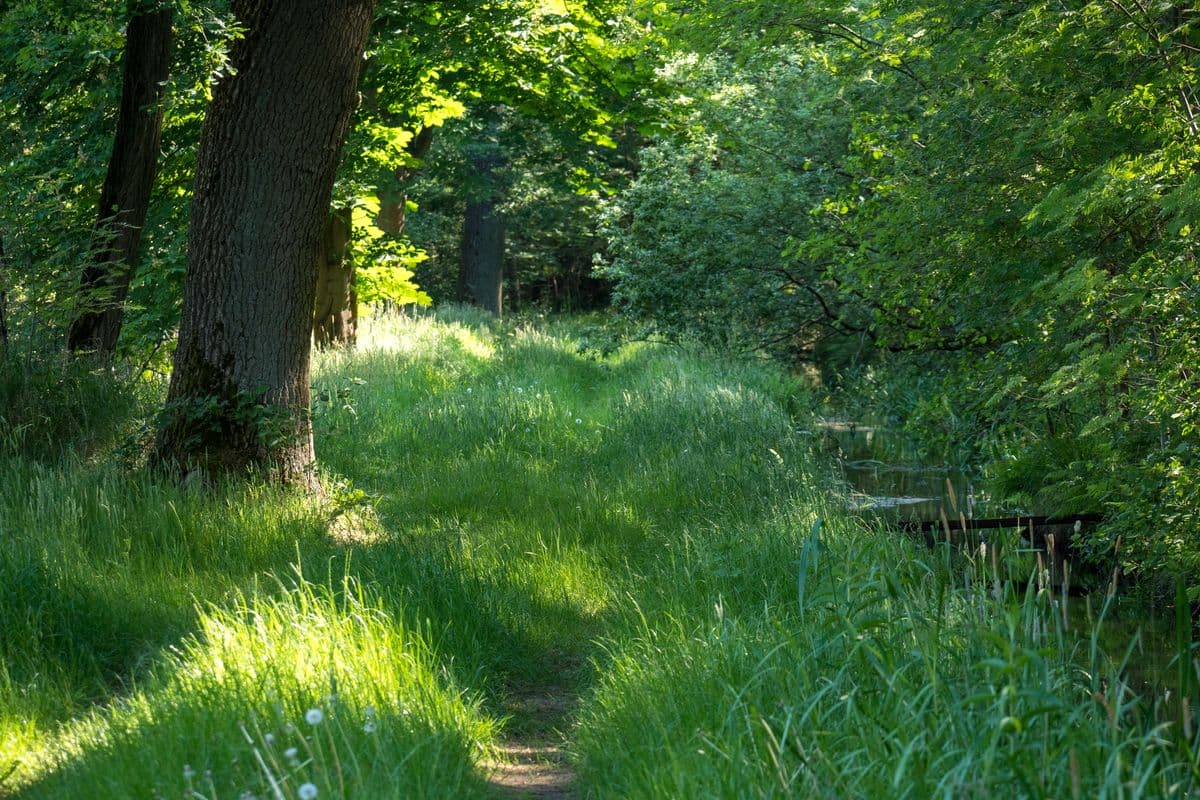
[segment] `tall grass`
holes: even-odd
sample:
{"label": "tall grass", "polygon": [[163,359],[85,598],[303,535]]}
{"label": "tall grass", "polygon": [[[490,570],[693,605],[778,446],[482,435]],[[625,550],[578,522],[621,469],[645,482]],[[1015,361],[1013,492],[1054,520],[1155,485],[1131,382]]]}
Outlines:
{"label": "tall grass", "polygon": [[[584,795],[600,797],[909,796],[1183,796],[1194,784],[1189,740],[1135,696],[1100,649],[1072,645],[1049,594],[1015,574],[965,576],[948,558],[846,516],[788,414],[804,403],[800,385],[761,365],[641,344],[602,358],[580,353],[572,322],[501,324],[453,309],[433,318],[375,320],[361,351],[321,353],[315,373],[315,427],[327,499],[269,487],[230,484],[192,491],[127,472],[93,444],[48,458],[10,448],[0,459],[0,771],[0,789],[30,797],[92,796],[293,797],[315,790],[320,797],[470,797],[488,793],[483,759],[500,737],[547,731],[517,699],[542,690],[576,702],[570,722],[554,721],[573,748]],[[124,419],[112,429],[137,431],[137,419]]]}

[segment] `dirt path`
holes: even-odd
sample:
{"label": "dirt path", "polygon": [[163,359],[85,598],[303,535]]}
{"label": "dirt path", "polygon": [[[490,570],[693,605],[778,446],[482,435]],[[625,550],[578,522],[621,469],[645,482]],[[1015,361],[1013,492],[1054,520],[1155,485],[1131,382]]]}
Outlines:
{"label": "dirt path", "polygon": [[575,775],[558,745],[531,746],[511,743],[502,746],[503,762],[489,765],[494,771],[489,780],[496,798],[527,798],[541,800],[565,800],[575,797],[574,787]]}
{"label": "dirt path", "polygon": [[488,772],[488,779],[498,800],[525,798],[532,800],[566,800],[575,798],[575,774],[566,757],[564,745],[564,732],[567,716],[577,702],[577,696],[562,686],[546,686],[512,693],[505,704],[514,721],[513,731],[500,747],[501,758],[484,765]]}

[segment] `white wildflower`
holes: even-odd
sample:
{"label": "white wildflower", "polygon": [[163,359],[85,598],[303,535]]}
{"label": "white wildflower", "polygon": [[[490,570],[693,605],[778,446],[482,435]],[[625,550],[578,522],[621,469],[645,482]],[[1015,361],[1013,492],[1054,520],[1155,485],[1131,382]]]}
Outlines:
{"label": "white wildflower", "polygon": [[324,719],[324,713],[318,708],[312,708],[306,712],[305,719],[310,725],[315,726],[321,723]]}

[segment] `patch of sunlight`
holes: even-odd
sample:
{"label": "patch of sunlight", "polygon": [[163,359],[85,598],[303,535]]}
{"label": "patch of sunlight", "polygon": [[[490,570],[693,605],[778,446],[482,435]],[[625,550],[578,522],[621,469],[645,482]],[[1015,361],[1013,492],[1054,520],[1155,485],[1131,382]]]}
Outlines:
{"label": "patch of sunlight", "polygon": [[330,519],[327,524],[327,532],[331,540],[340,546],[363,546],[380,544],[391,538],[381,521],[375,509],[371,507],[359,507],[342,511]]}
{"label": "patch of sunlight", "polygon": [[412,349],[411,345],[418,337],[419,330],[427,336],[431,321],[427,318],[398,314],[384,313],[370,307],[360,316],[357,340],[357,349],[364,351],[400,351]]}
{"label": "patch of sunlight", "polygon": [[623,344],[606,357],[606,361],[615,366],[634,361],[636,358],[645,356],[654,351],[662,349],[660,344],[652,341],[637,341]]}
{"label": "patch of sunlight", "polygon": [[45,736],[33,720],[26,718],[20,719],[13,716],[0,720],[0,796],[4,796],[32,778],[34,774],[30,762],[30,755],[39,752]]}
{"label": "patch of sunlight", "polygon": [[565,0],[539,0],[537,12],[538,16],[567,16],[568,10]]}
{"label": "patch of sunlight", "polygon": [[[179,796],[180,774],[186,784],[198,772],[204,775],[207,797],[243,796],[264,783],[268,762],[277,775],[285,762],[298,770],[296,748],[305,747],[304,777],[321,788],[319,796],[393,796],[379,793],[380,785],[448,783],[450,796],[467,796],[475,760],[494,739],[495,723],[480,712],[477,701],[457,686],[440,664],[421,629],[405,627],[402,615],[393,612],[350,578],[329,586],[306,583],[297,569],[296,583],[273,596],[236,595],[227,608],[208,607],[202,614],[198,631],[162,657],[137,691],[111,706],[98,708],[66,725],[33,765],[34,797],[109,796],[96,789],[115,785],[148,787],[147,796]],[[353,772],[342,771],[339,751],[356,765]],[[188,785],[186,797],[199,797]],[[315,735],[302,738],[311,726]]]}
{"label": "patch of sunlight", "polygon": [[481,360],[490,360],[495,353],[495,348],[491,342],[486,340],[479,335],[477,331],[454,323],[449,328],[448,332],[457,340],[465,352]]}
{"label": "patch of sunlight", "polygon": [[554,542],[542,541],[540,547],[524,554],[521,572],[530,579],[525,587],[533,599],[549,604],[564,603],[574,608],[582,617],[593,617],[599,615],[608,607],[611,599],[611,577],[598,564],[594,556],[583,549]]}

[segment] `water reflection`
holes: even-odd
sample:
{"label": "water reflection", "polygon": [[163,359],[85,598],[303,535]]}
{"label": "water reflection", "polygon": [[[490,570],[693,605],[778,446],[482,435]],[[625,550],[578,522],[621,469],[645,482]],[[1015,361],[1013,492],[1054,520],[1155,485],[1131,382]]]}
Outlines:
{"label": "water reflection", "polygon": [[987,496],[976,489],[977,476],[965,469],[943,464],[930,464],[905,434],[884,427],[841,420],[825,420],[819,424],[820,449],[839,463],[843,476],[851,488],[851,505],[855,510],[876,512],[891,520],[936,520],[943,509],[954,519],[961,511],[967,519],[1004,513],[1006,509],[995,508]]}
{"label": "water reflection", "polygon": [[[823,420],[817,428],[819,450],[836,461],[850,490],[849,503],[853,511],[874,514],[894,523],[941,520],[943,513],[954,529],[969,528],[971,519],[1017,515],[1025,511],[1005,506],[978,488],[982,475],[973,469],[932,462],[905,433],[879,425],[843,420]],[[1101,621],[1100,613],[1108,598],[1109,576],[1101,576],[1094,589],[1066,602],[1067,648],[1083,655],[1090,651],[1092,632],[1098,629],[1097,644],[1110,660],[1110,667],[1121,667],[1124,680],[1161,714],[1171,712],[1179,682],[1172,609],[1129,602],[1116,593]],[[1009,569],[1032,575],[1039,561],[1028,537],[1017,540],[1017,551],[1009,550]],[[1055,573],[1055,591],[1061,591],[1060,568],[1051,556],[1048,571]],[[1004,537],[1003,531],[988,533]]]}

